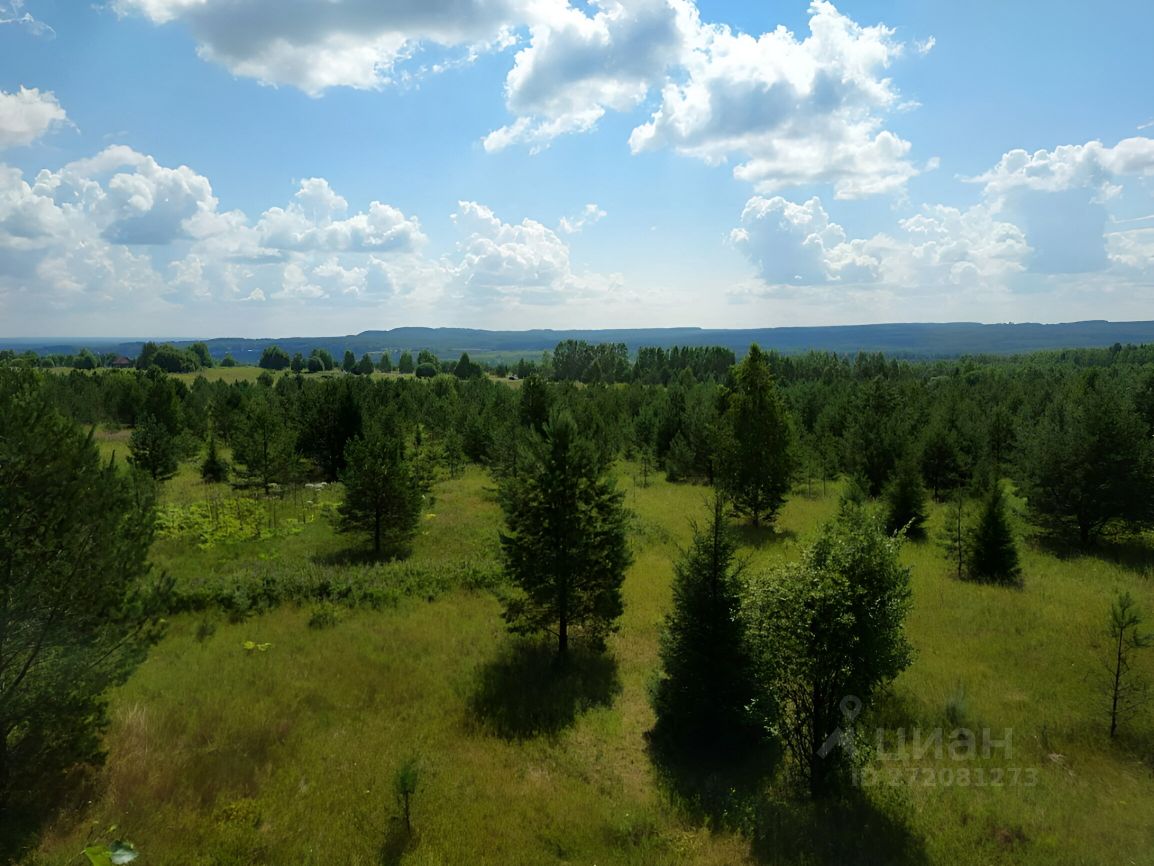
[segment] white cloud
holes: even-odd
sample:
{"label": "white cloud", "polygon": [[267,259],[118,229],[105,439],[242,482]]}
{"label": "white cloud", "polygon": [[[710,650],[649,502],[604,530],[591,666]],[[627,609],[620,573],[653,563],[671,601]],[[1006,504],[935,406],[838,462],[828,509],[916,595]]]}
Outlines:
{"label": "white cloud", "polygon": [[489,134],[483,142],[487,150],[499,150],[518,142],[541,146],[561,134],[590,131],[608,110],[622,112],[634,109],[644,100],[653,84],[662,80],[667,70],[681,62],[699,25],[696,7],[687,0],[593,0],[593,15],[566,4],[542,5],[531,23],[529,45],[518,52],[506,82],[506,102],[516,121]]}
{"label": "white cloud", "polygon": [[421,0],[346,0],[342,2],[313,2],[309,0],[114,0],[114,8],[121,14],[141,14],[157,24],[181,21],[191,30],[203,58],[221,64],[236,74],[254,78],[265,84],[288,84],[315,96],[332,87],[378,88],[394,80],[398,66],[426,45],[464,46],[475,52],[507,45],[509,29],[525,20],[525,6],[550,5],[556,0]]}
{"label": "white cloud", "polygon": [[531,304],[551,304],[608,295],[620,288],[620,277],[575,272],[570,263],[570,248],[555,232],[537,221],[526,219],[518,224],[503,223],[490,208],[475,202],[461,201],[452,219],[466,237],[459,243],[457,259],[451,267],[453,283],[458,295],[474,303],[497,301]]}
{"label": "white cloud", "polygon": [[850,239],[841,225],[831,221],[818,197],[799,204],[780,198],[754,197],[746,204],[741,227],[731,233],[733,244],[753,262],[761,279],[768,285],[877,284],[893,288],[1001,286],[1013,275],[1021,273],[1030,250],[1020,229],[998,219],[982,204],[963,210],[946,206],[924,207],[919,214],[900,221],[894,235],[880,233],[868,238]]}
{"label": "white cloud", "polygon": [[113,145],[90,158],[74,161],[55,171],[43,170],[30,183],[19,170],[0,164],[0,308],[8,311],[16,303],[29,308],[118,309],[160,300],[175,304],[208,301],[329,299],[333,302],[371,303],[403,293],[439,288],[434,275],[442,268],[417,261],[425,238],[417,221],[392,206],[374,201],[365,210],[349,214],[349,205],[322,177],[303,180],[289,205],[269,209],[253,221],[240,211],[221,212],[208,179],[184,165],[173,169],[127,147]]}
{"label": "white cloud", "polygon": [[839,199],[896,191],[921,170],[910,162],[910,143],[882,127],[884,114],[899,107],[899,93],[884,72],[904,49],[885,25],[862,27],[823,0],[811,4],[810,35],[801,41],[783,27],[755,38],[719,25],[707,26],[685,64],[686,79],[665,84],[661,104],[648,123],[635,128],[629,140],[633,152],[669,147],[712,164],[740,158],[733,175],[754,185],[759,192],[772,192],[795,184],[832,183]]}
{"label": "white cloud", "polygon": [[1133,137],[1121,141],[1113,147],[1107,147],[1099,141],[1091,141],[1084,144],[1060,146],[1051,151],[1040,150],[1030,153],[1019,148],[1005,153],[994,168],[969,180],[984,184],[985,195],[995,198],[1016,190],[1025,189],[1043,192],[1056,192],[1082,188],[1096,190],[1100,198],[1110,198],[1118,192],[1114,182],[1118,177],[1130,175],[1154,176],[1154,138]]}
{"label": "white cloud", "polygon": [[1110,218],[1108,203],[1120,196],[1129,178],[1154,176],[1154,139],[1133,136],[1110,148],[1097,141],[1029,153],[1020,149],[1007,151],[993,168],[969,181],[983,184],[983,193],[992,208],[1022,227],[1033,249],[1030,270],[1040,273],[1088,273],[1108,269],[1112,259],[1103,233]]}
{"label": "white cloud", "polygon": [[30,144],[52,129],[68,123],[67,116],[53,92],[20,86],[19,90],[11,93],[0,90],[0,149]]}
{"label": "white cloud", "polygon": [[562,217],[559,221],[559,229],[567,234],[575,234],[581,232],[584,228],[595,224],[607,216],[607,212],[594,203],[588,203],[577,215],[570,217]]}
{"label": "white cloud", "polygon": [[[838,11],[828,0],[813,0],[808,35],[801,40],[783,27],[756,37],[702,21],[694,0],[361,0],[113,0],[120,14],[140,14],[159,24],[179,21],[191,30],[202,56],[267,84],[289,84],[315,96],[332,87],[378,88],[418,73],[455,67],[482,53],[520,45],[505,80],[505,100],[512,119],[482,139],[488,152],[522,144],[537,152],[559,136],[591,131],[608,112],[632,112],[656,91],[661,101],[647,122],[634,129],[628,143],[634,152],[667,147],[714,164],[736,160],[735,176],[765,193],[803,184],[830,183],[840,199],[896,192],[925,167],[912,162],[911,144],[883,126],[886,114],[914,105],[901,99],[886,71],[906,48],[886,25],[862,26]],[[416,65],[412,62],[429,46],[465,51],[465,57]],[[912,45],[917,55],[931,51],[933,37]]]}
{"label": "white cloud", "polygon": [[36,18],[26,11],[24,0],[8,0],[4,2],[0,1],[0,25],[11,25],[24,28],[28,32],[35,36],[42,36],[50,38],[55,36],[55,32],[52,27]]}
{"label": "white cloud", "polygon": [[292,251],[412,252],[426,241],[417,219],[407,217],[395,207],[376,201],[371,202],[367,211],[355,214],[345,219],[334,218],[347,211],[347,201],[333,192],[325,179],[311,178],[302,182],[293,202],[285,208],[273,208],[266,211],[255,226],[259,245],[267,250]]}

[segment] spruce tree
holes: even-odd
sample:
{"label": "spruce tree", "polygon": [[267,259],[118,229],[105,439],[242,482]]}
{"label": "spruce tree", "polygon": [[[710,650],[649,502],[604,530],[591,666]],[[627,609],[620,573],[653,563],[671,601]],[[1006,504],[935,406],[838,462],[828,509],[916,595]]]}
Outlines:
{"label": "spruce tree", "polygon": [[716,755],[736,752],[758,740],[760,729],[749,711],[755,691],[742,621],[739,617],[742,563],[737,560],[737,545],[726,519],[724,500],[717,496],[712,503],[709,523],[702,529],[694,524],[692,542],[674,565],[673,608],[666,618],[660,646],[662,673],[652,696],[656,719],[653,737],[659,747],[671,752]]}
{"label": "spruce tree", "polygon": [[405,557],[419,524],[424,487],[414,465],[408,458],[404,435],[392,418],[385,416],[366,425],[363,433],[349,441],[345,453],[345,467],[340,475],[345,487],[345,497],[338,508],[339,520],[338,527],[341,532],[362,534],[368,537],[374,557],[388,556]]}
{"label": "spruce tree", "polygon": [[1020,568],[1018,554],[1007,510],[1002,484],[995,482],[987,493],[979,519],[970,535],[967,567],[969,575],[974,580],[1007,584],[1017,583],[1020,579]]}
{"label": "spruce tree", "polygon": [[384,373],[389,373],[393,371],[393,364],[390,353],[387,351],[383,351],[378,366],[379,370]]}
{"label": "spruce tree", "polygon": [[200,468],[202,480],[206,483],[220,483],[227,481],[229,472],[229,463],[219,455],[216,442],[215,435],[210,435],[207,454]]}
{"label": "spruce tree", "polygon": [[752,344],[748,354],[735,371],[735,387],[728,395],[722,424],[723,436],[721,459],[720,486],[732,502],[736,510],[749,516],[755,527],[764,519],[772,523],[788,492],[793,466],[791,453],[792,437],[786,408],[774,382],[766,357],[757,345]]}
{"label": "spruce tree", "polygon": [[398,371],[402,374],[412,374],[415,368],[411,352],[403,351],[400,356],[398,366]]}
{"label": "spruce tree", "polygon": [[908,537],[917,539],[924,535],[926,492],[917,466],[910,458],[899,462],[896,473],[885,489],[886,531],[892,534],[904,529]]}
{"label": "spruce tree", "polygon": [[499,497],[507,528],[500,536],[504,568],[517,591],[506,600],[504,617],[513,634],[552,633],[556,635],[558,658],[563,662],[568,653],[571,630],[582,634],[597,649],[603,649],[606,635],[615,630],[623,608],[621,589],[629,559],[623,495],[607,476],[595,447],[581,435],[571,414],[553,414],[541,435],[533,434],[519,473],[501,478]]}

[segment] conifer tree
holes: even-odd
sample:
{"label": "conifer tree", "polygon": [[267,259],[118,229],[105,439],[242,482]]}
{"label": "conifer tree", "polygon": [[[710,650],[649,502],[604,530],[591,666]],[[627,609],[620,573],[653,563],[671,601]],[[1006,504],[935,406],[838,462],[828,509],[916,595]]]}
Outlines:
{"label": "conifer tree", "polygon": [[1020,579],[1019,558],[1001,483],[994,481],[986,496],[979,519],[970,536],[967,567],[969,575],[974,580],[1007,584],[1017,583]]}
{"label": "conifer tree", "polygon": [[202,463],[200,468],[202,480],[207,483],[221,483],[228,480],[229,464],[219,454],[214,433],[209,438],[208,450],[205,459]]}
{"label": "conifer tree", "polygon": [[908,537],[916,539],[924,535],[926,492],[917,466],[911,459],[904,459],[898,463],[896,473],[885,489],[886,530],[892,534],[904,529]]}
{"label": "conifer tree", "polygon": [[390,352],[386,350],[387,351],[382,352],[378,367],[381,372],[388,373],[393,372],[393,364]]}
{"label": "conifer tree", "polygon": [[709,521],[703,529],[694,524],[692,542],[674,565],[673,609],[666,618],[660,646],[662,674],[653,695],[656,723],[653,735],[658,746],[677,752],[690,751],[720,755],[757,741],[760,729],[749,712],[755,693],[750,660],[746,648],[743,621],[739,618],[742,564],[737,559],[737,546],[727,521],[722,497],[714,498]]}
{"label": "conifer tree", "polygon": [[374,557],[407,555],[409,546],[418,528],[424,490],[419,474],[408,456],[403,432],[391,417],[384,416],[366,425],[362,434],[350,440],[346,448],[345,467],[340,475],[345,487],[345,498],[338,508],[340,531],[368,535]]}
{"label": "conifer tree", "polygon": [[968,551],[968,530],[966,522],[966,494],[964,488],[959,487],[953,493],[945,512],[945,520],[939,540],[940,546],[954,570],[956,578],[960,580],[965,576],[965,569]]}
{"label": "conifer tree", "polygon": [[1110,737],[1115,739],[1120,723],[1133,715],[1148,697],[1148,685],[1136,676],[1132,669],[1135,651],[1148,648],[1154,643],[1154,634],[1140,631],[1144,618],[1128,592],[1118,595],[1111,608],[1107,634],[1109,638],[1106,668],[1109,675],[1107,693],[1109,703]]}
{"label": "conifer tree", "polygon": [[258,484],[267,494],[274,483],[283,483],[295,477],[299,462],[296,450],[296,434],[274,396],[262,388],[249,399],[246,414],[233,437],[233,455],[238,466],[236,474],[242,482]]}
{"label": "conifer tree", "polygon": [[128,473],[101,459],[92,437],[56,411],[37,378],[23,372],[0,370],[0,519],[0,723],[0,841],[10,855],[12,835],[45,815],[36,792],[59,784],[67,768],[99,759],[108,688],[125,680],[161,632],[158,607],[165,582],[148,580],[148,551],[153,535],[153,486],[139,473]]}
{"label": "conifer tree", "polygon": [[541,435],[532,435],[520,472],[502,477],[498,494],[508,528],[500,536],[504,568],[518,591],[506,601],[505,618],[511,631],[518,634],[555,633],[559,659],[565,661],[572,631],[580,632],[597,649],[603,648],[606,635],[615,630],[623,608],[621,589],[629,559],[623,495],[606,475],[595,447],[581,435],[571,414],[553,414]]}
{"label": "conifer tree", "polygon": [[370,375],[375,371],[375,366],[370,356],[365,352],[354,367],[353,372],[358,375]]}
{"label": "conifer tree", "polygon": [[164,481],[174,476],[178,468],[178,445],[176,439],[165,425],[150,414],[145,414],[139,421],[130,438],[128,463],[146,472],[156,481]]}
{"label": "conifer tree", "polygon": [[757,345],[752,344],[748,354],[735,371],[736,386],[728,395],[723,421],[720,485],[737,511],[749,515],[755,527],[764,519],[772,523],[788,492],[793,467],[791,451],[792,437],[786,409],[775,384],[766,357]]}

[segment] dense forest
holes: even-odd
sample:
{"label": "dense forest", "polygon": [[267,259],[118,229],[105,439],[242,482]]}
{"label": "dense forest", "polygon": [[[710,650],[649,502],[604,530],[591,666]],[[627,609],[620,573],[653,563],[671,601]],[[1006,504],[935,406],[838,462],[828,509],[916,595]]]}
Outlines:
{"label": "dense forest", "polygon": [[[882,822],[879,859],[848,860],[839,840],[818,862],[928,862],[922,844],[843,799],[859,786],[869,750],[829,746],[862,710],[875,720],[896,712],[892,685],[917,659],[906,626],[917,597],[903,545],[937,550],[946,580],[1019,595],[1036,580],[1029,557],[1101,557],[1149,578],[1147,534],[1154,526],[1154,344],[914,363],[877,354],[781,353],[702,346],[640,348],[565,339],[542,356],[495,365],[419,352],[333,355],[266,347],[257,370],[215,360],[206,346],[146,345],[129,365],[85,351],[70,357],[0,352],[0,562],[0,834],[13,851],[31,851],[54,815],[86,815],[74,789],[106,752],[110,690],[122,687],[171,626],[211,642],[218,612],[240,628],[284,604],[308,607],[312,628],[331,626],[349,610],[379,610],[408,595],[433,598],[458,589],[495,597],[517,651],[487,668],[468,704],[492,731],[519,741],[566,725],[523,695],[581,692],[573,707],[612,703],[611,695],[591,696],[608,671],[627,604],[626,575],[649,564],[661,530],[639,518],[635,498],[650,489],[695,491],[692,532],[674,553],[649,684],[645,749],[686,816],[750,840],[759,863],[794,845],[791,829],[744,814],[743,786],[777,790],[785,802],[842,803],[850,827]],[[1149,777],[1148,724],[1138,661],[1148,643],[1143,600],[1110,587],[1112,604],[1099,611],[1102,670],[1093,670],[1103,743],[1139,732],[1135,755]],[[443,498],[473,477],[501,515],[476,548],[432,567],[413,552]],[[271,566],[240,573],[224,551],[240,538],[270,542],[264,558],[308,535],[310,519],[337,538],[307,577]],[[423,772],[415,758],[399,764],[394,780],[400,810],[391,863],[412,849]],[[792,502],[833,502],[805,537],[790,540],[782,521]],[[112,831],[83,840],[92,863],[123,862],[131,848]],[[259,855],[218,853],[204,863],[272,862]],[[776,558],[758,570],[743,551],[772,549]],[[956,728],[966,729],[962,692],[950,698]],[[193,575],[180,566],[207,552],[206,569]],[[998,842],[1007,852],[1022,844],[1012,826]],[[245,640],[246,655],[269,654],[271,644]],[[656,851],[628,862],[672,862]]]}

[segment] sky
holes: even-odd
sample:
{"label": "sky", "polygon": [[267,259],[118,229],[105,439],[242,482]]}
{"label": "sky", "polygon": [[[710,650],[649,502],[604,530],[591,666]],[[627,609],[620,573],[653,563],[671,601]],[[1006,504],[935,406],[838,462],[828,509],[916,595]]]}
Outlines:
{"label": "sky", "polygon": [[1022,2],[903,0],[736,2],[659,0],[0,0],[0,337],[177,337],[331,335],[410,325],[492,328],[755,327],[930,321],[1154,320],[1154,5],[1147,0]]}

